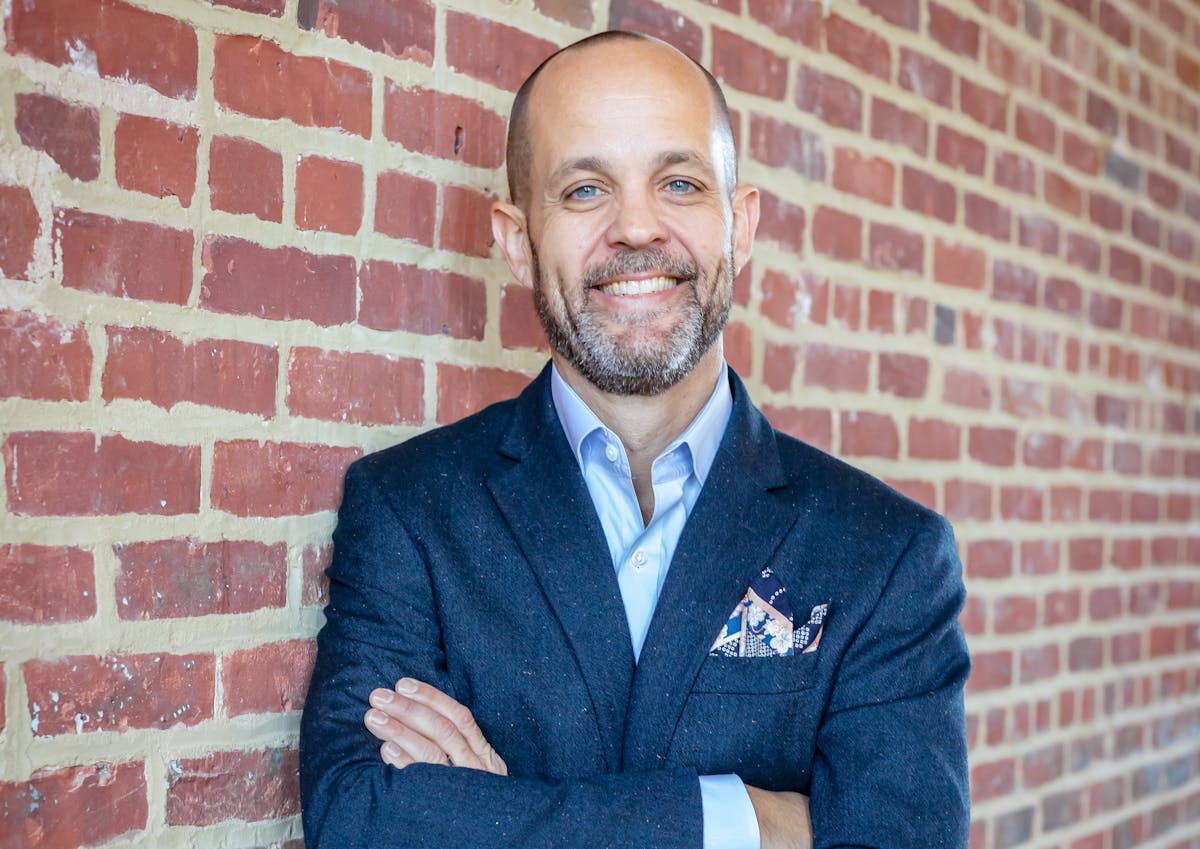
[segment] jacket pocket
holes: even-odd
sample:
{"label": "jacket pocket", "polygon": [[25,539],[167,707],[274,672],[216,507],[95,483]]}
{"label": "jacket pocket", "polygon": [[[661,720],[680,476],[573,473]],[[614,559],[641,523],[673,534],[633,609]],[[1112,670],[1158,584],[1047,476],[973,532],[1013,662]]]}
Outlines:
{"label": "jacket pocket", "polygon": [[694,693],[750,694],[786,693],[808,689],[814,684],[820,651],[810,653],[779,657],[730,657],[708,656],[702,665],[692,689]]}

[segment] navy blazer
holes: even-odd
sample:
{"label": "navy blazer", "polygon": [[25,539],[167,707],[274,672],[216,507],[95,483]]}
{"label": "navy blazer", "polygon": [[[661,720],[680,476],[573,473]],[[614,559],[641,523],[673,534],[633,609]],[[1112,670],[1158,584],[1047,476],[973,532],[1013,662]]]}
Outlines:
{"label": "navy blazer", "polygon": [[[816,847],[966,847],[968,796],[962,692],[970,664],[957,617],[965,596],[952,534],[945,520],[843,462],[771,429],[730,372],[735,406],[716,459],[679,542],[638,664],[634,662],[616,576],[593,504],[553,407],[547,368],[519,397],[362,459],[348,470],[329,572],[330,594],[300,734],[304,836],[309,849],[365,847],[701,847],[702,827],[698,774],[736,773],[751,785],[809,793]],[[430,683],[467,705],[510,770],[509,777],[424,763],[399,770],[381,763],[377,740],[362,726],[369,692],[407,675]],[[781,580],[798,615],[820,602],[830,606],[817,651],[771,659],[709,656],[710,647],[755,576],[768,564]]]}

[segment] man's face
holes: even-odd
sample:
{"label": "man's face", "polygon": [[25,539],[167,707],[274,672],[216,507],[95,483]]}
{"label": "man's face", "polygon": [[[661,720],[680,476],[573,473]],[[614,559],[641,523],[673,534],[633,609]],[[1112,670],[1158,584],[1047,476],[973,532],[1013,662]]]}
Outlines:
{"label": "man's face", "polygon": [[729,312],[735,268],[731,189],[720,172],[711,96],[703,76],[686,59],[659,45],[617,42],[562,55],[539,77],[531,103],[530,199],[527,220],[535,303],[553,349],[599,390],[620,395],[656,395],[684,378],[717,340]]}

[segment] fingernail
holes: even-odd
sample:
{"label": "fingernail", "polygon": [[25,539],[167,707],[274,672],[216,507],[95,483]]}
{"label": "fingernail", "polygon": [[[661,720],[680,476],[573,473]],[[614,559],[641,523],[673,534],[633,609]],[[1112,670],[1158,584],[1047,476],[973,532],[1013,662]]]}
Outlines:
{"label": "fingernail", "polygon": [[381,752],[386,758],[393,759],[399,756],[401,751],[399,746],[392,742],[388,742],[383,745]]}
{"label": "fingernail", "polygon": [[415,680],[408,678],[402,678],[396,684],[395,689],[397,692],[408,695],[414,694],[418,690],[418,685]]}
{"label": "fingernail", "polygon": [[386,724],[387,718],[385,714],[377,710],[372,710],[368,712],[367,721],[374,725],[381,725]]}
{"label": "fingernail", "polygon": [[380,690],[372,692],[372,702],[387,704],[393,702],[395,697],[393,691]]}

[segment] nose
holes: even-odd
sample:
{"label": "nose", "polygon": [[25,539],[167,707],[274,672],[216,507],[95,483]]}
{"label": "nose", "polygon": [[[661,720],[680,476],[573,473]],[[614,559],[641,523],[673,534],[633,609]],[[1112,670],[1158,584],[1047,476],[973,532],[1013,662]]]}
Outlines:
{"label": "nose", "polygon": [[608,242],[614,246],[637,249],[663,242],[667,237],[667,231],[661,219],[654,192],[650,190],[645,192],[623,193],[613,206],[614,212],[607,234]]}

